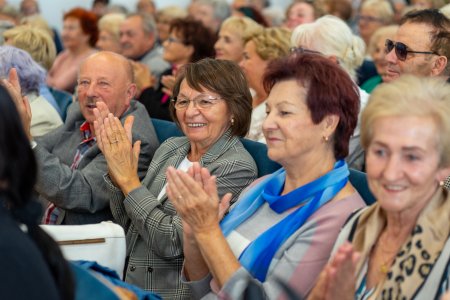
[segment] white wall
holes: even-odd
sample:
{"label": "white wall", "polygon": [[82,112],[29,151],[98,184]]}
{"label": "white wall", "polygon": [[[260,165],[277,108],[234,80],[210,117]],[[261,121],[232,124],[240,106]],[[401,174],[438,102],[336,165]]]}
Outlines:
{"label": "white wall", "polygon": [[[74,7],[79,6],[86,8],[90,8],[93,0],[38,0],[42,15],[44,16],[51,26],[55,28],[59,31],[62,27],[62,16],[64,12],[69,10]],[[170,5],[178,5],[185,8],[190,2],[190,0],[155,0],[158,9]],[[123,5],[131,11],[134,11],[137,0],[110,0],[110,4],[118,4]],[[272,6],[278,6],[285,7],[293,0],[271,0]],[[22,0],[7,0],[8,3],[18,7],[21,1]],[[228,0],[228,2],[232,2],[232,0]]]}

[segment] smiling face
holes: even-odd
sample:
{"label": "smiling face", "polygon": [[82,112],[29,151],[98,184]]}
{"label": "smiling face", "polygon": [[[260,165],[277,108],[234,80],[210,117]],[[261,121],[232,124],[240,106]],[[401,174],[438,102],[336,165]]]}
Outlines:
{"label": "smiling face", "polygon": [[131,16],[122,23],[120,27],[120,42],[122,46],[123,50],[123,55],[128,58],[134,59],[138,59],[151,49],[154,46],[155,38],[153,34],[146,33],[143,28],[142,20],[140,16]]}
{"label": "smiling face", "polygon": [[[405,61],[400,61],[395,54],[395,48],[386,55],[387,64],[388,62],[386,77],[386,81],[389,82],[398,78],[403,74],[410,74],[420,76],[430,76],[432,73],[432,67],[437,57],[437,55],[408,53]],[[431,44],[430,37],[430,32],[432,31],[432,27],[426,24],[416,23],[411,23],[407,22],[400,26],[394,39],[394,42],[403,42],[408,48],[408,50],[417,51],[430,51]]]}
{"label": "smiling face", "polygon": [[263,131],[266,141],[268,149],[268,156],[273,160],[285,167],[288,165],[294,165],[299,161],[310,158],[316,155],[324,155],[325,148],[323,141],[323,121],[318,124],[313,123],[310,112],[306,104],[307,89],[299,85],[296,80],[287,80],[276,83],[271,90],[266,103],[267,116],[263,124]]}
{"label": "smiling face", "polygon": [[123,57],[107,52],[100,52],[90,57],[82,64],[79,74],[77,91],[80,108],[85,120],[92,124],[95,119],[93,111],[98,101],[104,102],[115,116],[120,117],[126,111],[135,92],[135,85],[131,83],[127,70],[127,62]]}
{"label": "smiling face", "polygon": [[235,32],[225,29],[221,29],[219,33],[219,37],[217,41],[214,46],[216,53],[215,59],[229,60],[238,63],[243,59],[244,48],[244,44],[241,36]]}
{"label": "smiling face", "polygon": [[163,43],[164,50],[163,55],[163,59],[168,62],[172,64],[179,65],[185,64],[191,61],[191,59],[193,52],[193,46],[184,44],[183,40],[184,40],[183,36],[178,32],[173,30],[170,34],[168,38]]}
{"label": "smiling face", "polygon": [[[191,144],[191,151],[199,152],[203,154],[219,139],[230,126],[231,115],[226,100],[221,100],[215,101],[215,104],[208,108],[200,109],[194,103],[190,102],[187,108],[183,109],[176,109],[176,115],[177,119],[183,132],[188,138]],[[190,87],[184,79],[180,86],[180,91],[176,99],[195,99],[220,98],[220,96],[206,89],[201,92]]]}
{"label": "smiling face", "polygon": [[381,117],[374,122],[372,139],[366,152],[366,167],[369,186],[381,207],[388,213],[400,213],[413,216],[419,213],[428,202],[438,186],[439,179],[445,171],[439,167],[440,157],[437,145],[438,130],[433,118],[427,117],[404,116],[406,117]]}
{"label": "smiling face", "polygon": [[382,20],[375,9],[371,8],[362,8],[360,14],[358,22],[359,33],[363,40],[368,44],[373,33],[384,24]]}

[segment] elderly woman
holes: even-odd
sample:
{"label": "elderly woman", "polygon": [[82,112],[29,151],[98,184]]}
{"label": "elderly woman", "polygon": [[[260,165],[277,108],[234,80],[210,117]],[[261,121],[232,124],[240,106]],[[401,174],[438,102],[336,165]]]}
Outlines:
{"label": "elderly woman", "polygon": [[62,39],[65,50],[58,55],[54,63],[47,76],[47,84],[51,87],[73,93],[76,85],[78,68],[82,61],[96,51],[94,47],[98,38],[97,18],[94,13],[81,8],[75,8],[64,14],[64,18],[62,34]]}
{"label": "elderly woman", "polygon": [[23,95],[26,95],[30,103],[32,115],[30,131],[32,136],[35,137],[43,135],[62,125],[61,117],[54,107],[43,97],[39,95],[40,88],[45,82],[45,70],[31,58],[29,54],[23,50],[9,46],[0,46],[0,77],[7,78],[11,68],[16,68],[17,72],[18,72]]}
{"label": "elderly woman", "polygon": [[319,55],[306,54],[292,56],[274,62],[268,67],[263,84],[270,91],[266,105],[267,117],[262,126],[267,143],[269,157],[284,167],[271,175],[264,177],[242,194],[235,206],[219,225],[220,218],[229,196],[222,198],[221,209],[218,214],[219,198],[216,191],[216,183],[221,177],[211,176],[208,171],[195,165],[189,175],[172,168],[168,169],[168,194],[183,222],[185,259],[184,274],[192,289],[194,298],[200,298],[210,291],[210,280],[214,291],[226,299],[240,299],[246,282],[251,279],[262,288],[267,298],[276,300],[281,292],[276,278],[288,281],[294,276],[301,276],[295,285],[296,290],[304,296],[310,290],[321,270],[328,260],[333,244],[341,226],[353,210],[364,206],[364,202],[348,181],[348,168],[343,159],[348,154],[348,142],[357,121],[359,101],[355,86],[349,76],[337,65]]}
{"label": "elderly woman", "polygon": [[298,0],[294,0],[288,7],[286,10],[286,16],[284,26],[289,29],[293,30],[299,25],[313,22],[317,19],[321,17],[325,14],[325,10],[324,1]]}
{"label": "elderly woman", "polygon": [[387,64],[385,47],[386,39],[394,40],[395,35],[398,29],[398,25],[392,25],[379,28],[372,36],[370,40],[369,49],[369,53],[371,56],[375,65],[378,75],[370,78],[365,82],[361,85],[361,89],[365,90],[367,93],[371,93],[378,85],[386,80]]}
{"label": "elderly woman", "polygon": [[[313,23],[300,25],[293,32],[291,38],[292,51],[299,52],[308,52],[319,53],[336,63],[346,71],[355,82],[356,78],[356,70],[363,62],[365,50],[365,45],[361,38],[355,36],[345,22],[336,17],[328,15],[320,18]],[[359,121],[357,126],[350,141],[349,155],[346,159],[350,167],[356,169],[363,169],[364,159],[364,154],[362,149],[359,144]],[[364,90],[359,89],[360,101],[360,109],[364,108],[369,96]],[[330,77],[325,74],[324,76]]]}
{"label": "elderly woman", "polygon": [[393,21],[394,15],[394,11],[391,3],[387,0],[368,0],[362,3],[359,14],[357,18],[358,22],[359,33],[361,37],[368,46],[371,38],[371,37],[378,28],[391,24]]}
{"label": "elderly woman", "polygon": [[174,19],[171,24],[170,35],[163,44],[164,49],[163,56],[164,60],[171,64],[171,68],[163,72],[157,88],[151,88],[144,90],[139,99],[146,107],[149,114],[152,118],[162,119],[172,121],[169,109],[170,99],[178,70],[184,65],[191,62],[195,62],[201,59],[214,56],[214,49],[215,35],[200,22],[189,18],[184,19]]}
{"label": "elderly woman", "polygon": [[119,29],[121,24],[126,18],[124,14],[116,13],[111,13],[113,14],[108,14],[100,18],[98,22],[99,36],[96,45],[97,48],[104,51],[110,51],[121,54],[122,52],[122,47],[120,43],[120,33]]}
{"label": "elderly woman", "polygon": [[161,44],[169,38],[170,32],[170,26],[173,19],[179,18],[183,18],[187,17],[187,11],[178,6],[174,5],[172,6],[168,6],[157,10],[155,20],[156,20],[156,24],[158,35],[158,40]]}
{"label": "elderly woman", "polygon": [[[71,271],[68,264],[64,259],[58,245],[38,226],[41,207],[33,199],[33,187],[37,178],[37,164],[29,143],[29,139],[26,135],[16,107],[23,107],[23,102],[14,104],[13,100],[22,101],[21,93],[17,93],[12,97],[14,89],[10,82],[2,80],[0,87],[0,229],[0,245],[1,249],[0,264],[2,268],[0,277],[2,282],[0,294],[2,299],[74,299],[74,285]],[[16,75],[13,80],[17,86],[18,84]]]}
{"label": "elderly woman", "polygon": [[250,37],[263,31],[263,27],[248,17],[241,17],[233,16],[226,19],[222,24],[218,35],[218,39],[214,46],[216,59],[229,60],[238,63],[244,58],[244,51],[245,41],[249,39]]}
{"label": "elderly woman", "polygon": [[263,75],[270,61],[288,55],[290,46],[290,31],[283,28],[271,28],[264,29],[262,33],[255,35],[246,42],[244,50],[244,57],[240,64],[246,76],[248,84],[254,90],[252,106],[253,108],[252,115],[252,119],[248,136],[249,139],[265,143],[265,139],[262,130],[262,124],[266,116],[266,112],[265,101],[267,97],[267,93],[263,85]]}
{"label": "elderly woman", "polygon": [[[190,298],[188,286],[181,283],[180,275],[183,259],[182,238],[183,232],[181,221],[166,193],[166,169],[170,166],[184,172],[195,162],[208,169],[217,179],[217,189],[220,197],[231,191],[235,201],[243,188],[255,179],[257,172],[255,163],[238,138],[246,135],[250,124],[251,98],[244,75],[238,66],[232,62],[209,59],[205,59],[195,63],[187,64],[177,78],[173,93],[174,97],[170,109],[175,121],[186,136],[169,139],[159,147],[154,156],[145,179],[141,183],[136,172],[135,162],[139,154],[139,144],[131,145],[122,129],[119,121],[108,116],[104,121],[97,110],[98,120],[95,127],[99,145],[106,157],[110,176],[116,187],[110,183],[111,195],[111,210],[116,221],[126,229],[128,247],[127,251],[128,261],[125,272],[125,280],[140,287],[156,292],[164,298]],[[128,121],[125,126],[129,132],[130,125]],[[120,136],[115,135],[116,131],[121,132]],[[102,117],[106,116],[102,108]]]}
{"label": "elderly woman", "polygon": [[366,162],[369,187],[377,200],[375,204],[354,215],[342,230],[336,243],[336,248],[345,242],[321,277],[320,287],[314,290],[315,297],[323,293],[338,296],[337,299],[438,299],[449,287],[450,271],[450,193],[439,185],[450,172],[450,86],[441,78],[419,78],[411,76],[404,76],[392,83],[382,85],[375,90],[362,116],[362,128],[361,135],[362,143],[367,152]]}

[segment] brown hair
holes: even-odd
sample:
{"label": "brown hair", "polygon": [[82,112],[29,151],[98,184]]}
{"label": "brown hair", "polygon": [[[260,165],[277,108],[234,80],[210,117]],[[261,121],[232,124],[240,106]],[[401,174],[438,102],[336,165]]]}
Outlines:
{"label": "brown hair", "polygon": [[[236,136],[244,137],[247,133],[250,126],[252,106],[252,99],[246,79],[241,69],[236,63],[226,60],[217,60],[209,58],[205,58],[195,63],[190,63],[185,65],[181,68],[173,89],[173,96],[175,100],[178,95],[182,81],[185,80],[190,87],[198,91],[202,91],[207,89],[217,94],[224,99],[234,120],[234,124],[231,127],[231,133]],[[169,108],[172,118],[179,127],[179,122],[176,116],[175,108],[172,102]]]}

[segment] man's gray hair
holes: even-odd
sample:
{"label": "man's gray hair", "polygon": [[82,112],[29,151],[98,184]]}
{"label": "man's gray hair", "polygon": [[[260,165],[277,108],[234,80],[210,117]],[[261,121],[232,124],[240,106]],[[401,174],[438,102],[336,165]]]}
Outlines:
{"label": "man's gray hair", "polygon": [[157,29],[155,20],[154,20],[153,16],[150,15],[145,13],[132,13],[127,15],[127,19],[132,17],[137,16],[141,18],[142,22],[143,29],[146,34],[152,34],[156,37],[158,33],[157,34]]}

